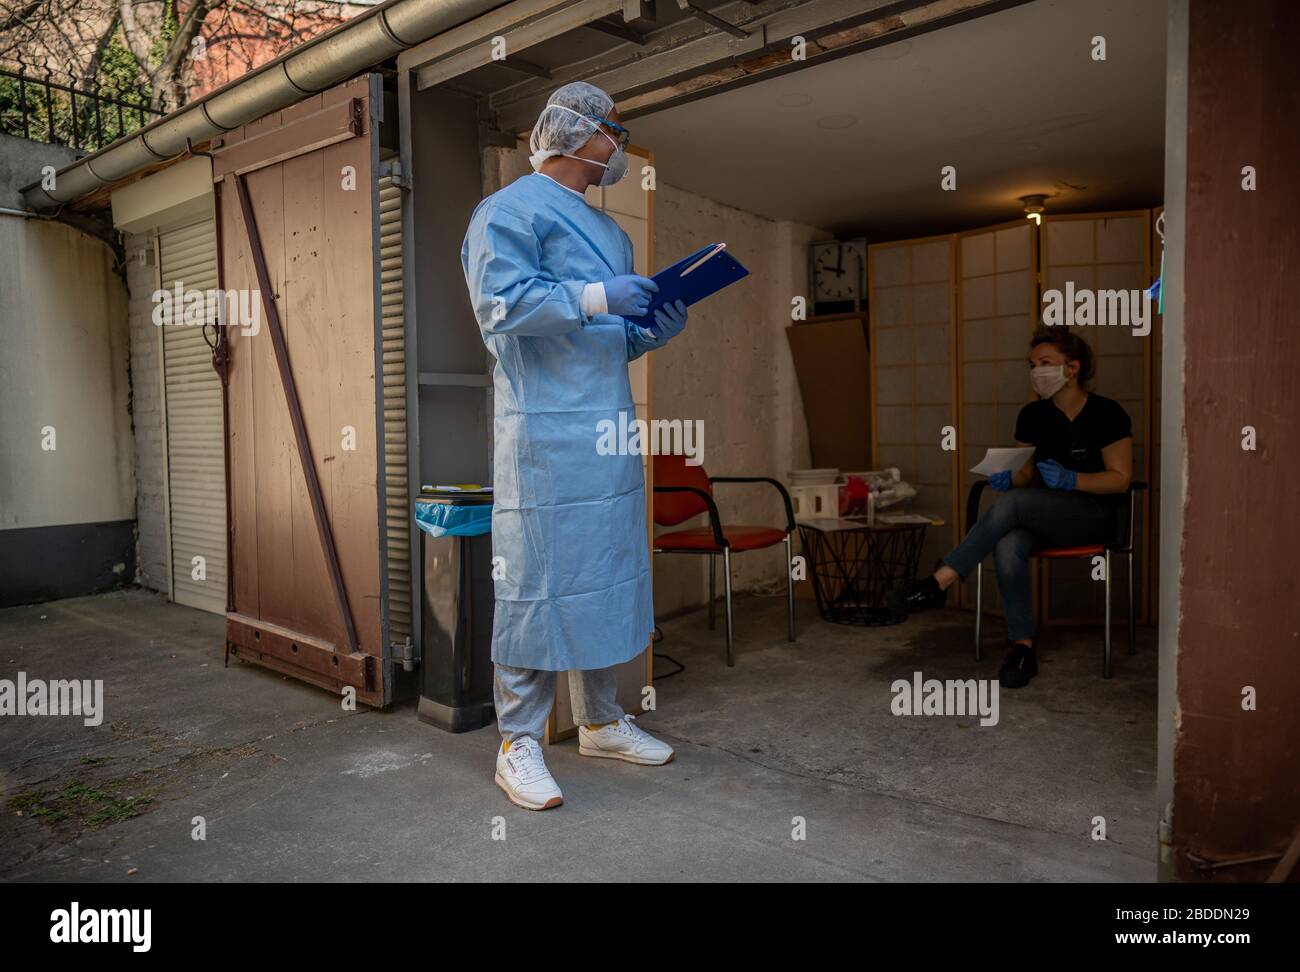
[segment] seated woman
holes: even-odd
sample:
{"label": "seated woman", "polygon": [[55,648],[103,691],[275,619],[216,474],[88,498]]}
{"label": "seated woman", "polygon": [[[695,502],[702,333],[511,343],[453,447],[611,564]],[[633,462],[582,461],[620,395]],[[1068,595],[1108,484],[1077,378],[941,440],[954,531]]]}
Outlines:
{"label": "seated woman", "polygon": [[1031,386],[1041,399],[1020,409],[1014,439],[1036,450],[1020,470],[1000,472],[988,478],[991,488],[1007,493],[989,508],[933,575],[913,583],[896,603],[900,610],[911,612],[943,605],[947,590],[956,580],[967,577],[988,554],[993,552],[998,588],[1002,597],[1011,647],[998,675],[1001,685],[1011,688],[1023,687],[1037,672],[1034,617],[1031,602],[1030,556],[1043,547],[1069,547],[1109,542],[1115,536],[1119,506],[1132,478],[1131,419],[1119,403],[1086,390],[1094,371],[1092,350],[1074,328],[1040,326],[1030,341]]}

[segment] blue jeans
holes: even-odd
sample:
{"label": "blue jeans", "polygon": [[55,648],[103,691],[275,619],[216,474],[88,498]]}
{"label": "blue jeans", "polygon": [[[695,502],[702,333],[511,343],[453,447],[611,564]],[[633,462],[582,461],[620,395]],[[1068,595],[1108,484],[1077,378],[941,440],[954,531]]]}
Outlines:
{"label": "blue jeans", "polygon": [[994,557],[998,588],[1002,598],[1010,640],[1017,640],[1035,635],[1029,560],[1034,551],[1046,547],[1068,547],[1110,542],[1114,537],[1116,526],[1115,509],[1108,501],[1094,494],[1031,487],[1011,489],[985,510],[963,541],[942,560],[965,579],[990,552]]}

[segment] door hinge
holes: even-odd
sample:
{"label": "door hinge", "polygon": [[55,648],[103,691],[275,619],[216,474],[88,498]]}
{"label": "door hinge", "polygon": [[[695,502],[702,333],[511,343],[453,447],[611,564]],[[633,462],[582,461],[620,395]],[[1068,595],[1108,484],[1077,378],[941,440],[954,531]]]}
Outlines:
{"label": "door hinge", "polygon": [[411,190],[411,180],[409,174],[404,171],[400,159],[392,159],[380,163],[379,170],[380,177],[389,177],[393,185],[407,191]]}
{"label": "door hinge", "polygon": [[409,672],[415,671],[417,662],[412,638],[408,635],[404,643],[390,643],[390,654],[393,664],[400,665],[403,670]]}

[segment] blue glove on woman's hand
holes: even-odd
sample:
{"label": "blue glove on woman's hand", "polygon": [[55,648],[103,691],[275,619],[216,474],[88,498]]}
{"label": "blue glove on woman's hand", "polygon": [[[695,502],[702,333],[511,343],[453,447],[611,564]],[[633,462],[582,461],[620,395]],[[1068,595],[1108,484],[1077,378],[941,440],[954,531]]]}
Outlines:
{"label": "blue glove on woman's hand", "polygon": [[1012,470],[1004,470],[991,474],[988,478],[988,485],[993,489],[1000,492],[1007,491],[1012,488]]}
{"label": "blue glove on woman's hand", "polygon": [[1055,460],[1048,460],[1036,464],[1041,477],[1048,488],[1062,490],[1072,490],[1076,488],[1077,482],[1077,473],[1064,467]]}
{"label": "blue glove on woman's hand", "polygon": [[604,282],[607,309],[610,314],[625,317],[636,317],[645,314],[649,308],[652,294],[658,290],[658,286],[652,279],[634,274],[628,274],[614,277]]}

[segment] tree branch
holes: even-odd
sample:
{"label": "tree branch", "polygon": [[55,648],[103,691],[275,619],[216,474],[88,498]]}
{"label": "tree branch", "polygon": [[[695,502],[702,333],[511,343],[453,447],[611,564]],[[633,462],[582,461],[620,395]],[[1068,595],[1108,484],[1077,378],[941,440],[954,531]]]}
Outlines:
{"label": "tree branch", "polygon": [[176,108],[184,100],[179,82],[184,60],[190,52],[193,39],[200,31],[212,4],[222,0],[194,0],[179,23],[176,33],[153,77],[153,95],[151,100],[153,108]]}
{"label": "tree branch", "polygon": [[5,34],[16,27],[26,25],[30,19],[43,5],[43,0],[33,0],[18,9],[10,10],[6,7],[6,15],[0,23],[0,34]]}
{"label": "tree branch", "polygon": [[118,9],[125,44],[143,74],[152,80],[154,75],[149,66],[150,41],[148,36],[142,29],[135,15],[134,0],[119,0]]}

